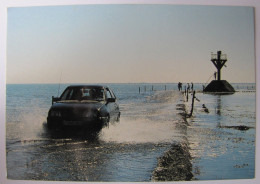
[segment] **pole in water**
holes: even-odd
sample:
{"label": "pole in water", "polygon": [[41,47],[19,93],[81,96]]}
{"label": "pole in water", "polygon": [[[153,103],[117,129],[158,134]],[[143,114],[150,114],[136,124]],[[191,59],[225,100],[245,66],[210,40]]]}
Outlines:
{"label": "pole in water", "polygon": [[139,95],[140,93],[140,86],[139,88]]}
{"label": "pole in water", "polygon": [[165,91],[166,89],[166,84],[165,86]]}
{"label": "pole in water", "polygon": [[186,98],[188,99],[186,99],[188,103],[189,90],[187,87],[187,94]]}
{"label": "pole in water", "polygon": [[190,115],[189,116],[191,117],[193,112],[194,104],[195,95],[195,91],[193,91],[192,103]]}
{"label": "pole in water", "polygon": [[60,86],[62,74],[62,70],[61,73],[59,82],[58,95],[56,96],[59,96]]}

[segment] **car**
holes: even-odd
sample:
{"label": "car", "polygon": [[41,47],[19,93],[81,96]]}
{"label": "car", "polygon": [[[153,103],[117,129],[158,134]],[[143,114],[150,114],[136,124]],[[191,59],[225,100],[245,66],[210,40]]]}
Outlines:
{"label": "car", "polygon": [[111,121],[119,121],[120,116],[120,112],[116,97],[114,93],[109,87],[101,85],[71,85],[66,88],[60,97],[52,97],[52,105],[48,113],[47,122],[47,127],[51,128],[58,127],[77,127],[82,126],[90,128],[101,128],[106,125]]}

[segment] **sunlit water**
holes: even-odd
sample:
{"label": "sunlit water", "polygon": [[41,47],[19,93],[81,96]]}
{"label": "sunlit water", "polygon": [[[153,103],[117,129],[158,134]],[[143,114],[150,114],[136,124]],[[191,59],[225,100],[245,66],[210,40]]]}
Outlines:
{"label": "sunlit water", "polygon": [[[189,146],[192,159],[194,179],[215,179],[252,178],[254,173],[255,111],[254,107],[255,99],[254,93],[239,93],[227,96],[217,96],[197,94],[201,102],[195,102],[194,116],[188,120],[189,124],[188,128],[181,126],[184,122],[175,105],[184,103],[182,94],[178,92],[176,84],[110,84],[119,100],[121,115],[120,122],[113,122],[97,133],[82,131],[49,131],[46,127],[46,121],[47,113],[51,105],[51,97],[61,93],[67,85],[62,85],[58,91],[58,85],[36,84],[34,85],[7,85],[6,129],[7,135],[6,140],[7,170],[9,179],[32,180],[88,181],[150,181],[154,170],[157,165],[157,158],[169,149],[173,143],[186,142]],[[244,131],[224,127],[239,125],[248,125],[250,130]],[[204,113],[201,108],[203,102],[211,113]],[[185,102],[188,111],[191,102]],[[202,85],[195,85],[199,90]],[[248,87],[237,85],[243,89]],[[142,92],[139,93],[139,86]]]}
{"label": "sunlit water", "polygon": [[[231,179],[253,179],[255,175],[255,126],[256,122],[255,115],[255,93],[247,92],[238,92],[232,95],[220,95],[198,94],[196,95],[200,102],[195,101],[195,111],[193,117],[189,119],[190,125],[187,132],[190,146],[190,152],[193,158],[192,160],[194,177],[200,180]],[[201,107],[204,103],[209,112],[207,113],[204,108]],[[242,126],[242,130],[238,128]],[[244,130],[243,127],[247,127]]]}

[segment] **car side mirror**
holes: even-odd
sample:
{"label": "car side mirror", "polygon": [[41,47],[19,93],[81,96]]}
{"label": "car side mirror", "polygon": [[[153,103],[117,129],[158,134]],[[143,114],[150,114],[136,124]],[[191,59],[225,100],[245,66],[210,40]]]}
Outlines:
{"label": "car side mirror", "polygon": [[116,99],[114,98],[107,98],[107,103],[111,103],[116,101]]}
{"label": "car side mirror", "polygon": [[60,100],[60,99],[61,98],[57,97],[52,96],[52,104]]}

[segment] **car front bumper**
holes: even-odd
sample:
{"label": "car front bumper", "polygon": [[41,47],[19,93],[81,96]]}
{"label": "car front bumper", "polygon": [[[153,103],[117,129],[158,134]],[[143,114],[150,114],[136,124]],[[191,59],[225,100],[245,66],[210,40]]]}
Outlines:
{"label": "car front bumper", "polygon": [[73,118],[68,119],[64,119],[59,117],[48,117],[47,120],[47,125],[50,127],[70,126],[77,126],[94,127],[99,127],[105,125],[108,121],[108,117],[104,117],[86,118],[85,117],[77,118],[71,119]]}

